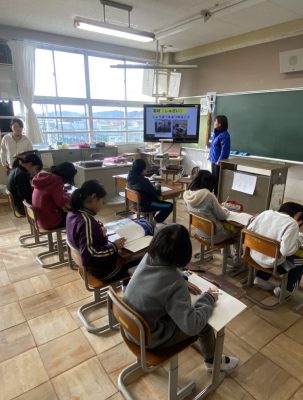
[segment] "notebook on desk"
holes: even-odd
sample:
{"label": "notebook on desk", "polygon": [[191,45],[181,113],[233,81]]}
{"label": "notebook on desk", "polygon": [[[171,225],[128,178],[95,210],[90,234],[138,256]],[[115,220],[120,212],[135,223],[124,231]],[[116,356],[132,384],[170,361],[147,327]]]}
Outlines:
{"label": "notebook on desk", "polygon": [[135,252],[139,251],[148,247],[153,237],[150,235],[145,235],[145,232],[142,226],[129,219],[123,219],[104,225],[107,229],[107,234],[109,242],[113,242],[123,237],[127,240],[123,247],[130,252]]}
{"label": "notebook on desk", "polygon": [[226,219],[228,221],[233,221],[239,223],[240,225],[247,226],[247,225],[249,222],[249,221],[253,216],[250,214],[243,212],[239,212],[229,211],[229,213]]}
{"label": "notebook on desk", "polygon": [[[216,331],[218,331],[225,327],[228,323],[248,307],[243,303],[237,299],[230,295],[213,284],[197,275],[192,273],[188,278],[188,281],[194,284],[200,288],[202,292],[207,292],[209,288],[219,290],[220,294],[218,300],[215,305],[213,312],[208,322]],[[196,302],[200,296],[191,294],[192,304]]]}

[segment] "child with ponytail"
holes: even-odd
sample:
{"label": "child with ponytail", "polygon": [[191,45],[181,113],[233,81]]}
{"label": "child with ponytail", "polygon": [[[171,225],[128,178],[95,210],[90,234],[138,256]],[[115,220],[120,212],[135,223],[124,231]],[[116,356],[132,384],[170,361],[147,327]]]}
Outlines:
{"label": "child with ponytail", "polygon": [[119,256],[119,252],[123,247],[126,239],[120,238],[112,243],[108,241],[106,234],[106,229],[103,225],[95,219],[96,214],[100,211],[104,203],[104,199],[106,195],[105,189],[96,180],[88,180],[81,187],[73,192],[70,203],[71,209],[67,216],[66,225],[67,238],[70,244],[79,250],[83,265],[85,265],[90,273],[97,278],[103,280],[115,280],[122,279],[128,276],[127,270],[131,265],[123,264],[122,260]]}

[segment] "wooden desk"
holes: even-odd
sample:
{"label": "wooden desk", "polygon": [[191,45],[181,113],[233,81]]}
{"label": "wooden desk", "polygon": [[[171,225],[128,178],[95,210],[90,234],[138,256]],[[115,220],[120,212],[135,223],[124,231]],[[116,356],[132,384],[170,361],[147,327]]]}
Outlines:
{"label": "wooden desk", "polygon": [[185,191],[181,188],[173,186],[167,185],[165,185],[165,187],[169,187],[171,190],[163,192],[159,197],[159,200],[166,200],[173,199],[173,222],[176,222],[176,200],[180,195],[180,194],[184,192]]}

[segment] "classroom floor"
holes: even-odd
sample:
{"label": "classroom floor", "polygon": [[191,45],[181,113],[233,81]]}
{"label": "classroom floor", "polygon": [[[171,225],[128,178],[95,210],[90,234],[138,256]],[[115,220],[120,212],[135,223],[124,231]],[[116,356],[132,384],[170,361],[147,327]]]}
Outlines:
{"label": "classroom floor", "polygon": [[[42,249],[24,249],[19,246],[18,235],[28,231],[26,220],[16,220],[8,208],[0,206],[0,400],[70,400],[105,399],[118,400],[122,398],[117,389],[117,378],[121,369],[130,363],[134,358],[123,343],[119,332],[101,336],[86,333],[76,314],[77,307],[89,301],[90,293],[84,289],[84,285],[77,272],[65,267],[54,270],[41,269],[33,256]],[[274,311],[264,311],[244,300],[249,308],[227,326],[224,353],[240,357],[240,367],[226,378],[216,392],[208,396],[208,400],[303,400],[303,308],[297,313],[292,311],[293,301]],[[130,385],[134,398],[155,400],[166,399],[167,372],[165,365],[155,373],[139,379]],[[193,379],[200,388],[209,378],[202,364],[200,355],[192,348],[187,348],[180,356],[180,383]],[[187,227],[187,217],[182,200],[178,200],[178,221]],[[106,207],[102,215],[104,221],[114,220],[117,208]],[[212,263],[212,271],[219,273],[220,257],[218,253]],[[262,298],[270,295],[260,289],[253,289]],[[95,314],[95,318],[102,318],[104,311]],[[236,284],[240,285],[238,279],[233,279]],[[194,243],[196,251],[198,246]]]}

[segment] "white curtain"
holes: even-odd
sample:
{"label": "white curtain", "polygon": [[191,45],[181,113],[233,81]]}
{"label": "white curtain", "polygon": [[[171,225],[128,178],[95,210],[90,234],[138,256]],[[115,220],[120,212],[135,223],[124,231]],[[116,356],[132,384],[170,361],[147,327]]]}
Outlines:
{"label": "white curtain", "polygon": [[26,108],[25,120],[26,132],[30,140],[35,144],[42,143],[42,137],[37,118],[32,106],[34,94],[35,78],[35,50],[36,46],[32,43],[12,40],[8,42],[8,44],[11,50],[13,63],[16,74],[17,85],[21,99]]}

